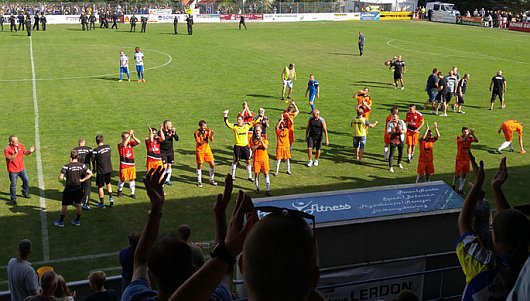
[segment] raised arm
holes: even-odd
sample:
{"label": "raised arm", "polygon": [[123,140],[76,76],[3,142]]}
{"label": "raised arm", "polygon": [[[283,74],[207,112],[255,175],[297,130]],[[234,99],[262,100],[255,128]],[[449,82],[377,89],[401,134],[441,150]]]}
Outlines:
{"label": "raised arm", "polygon": [[469,150],[471,161],[475,175],[475,181],[471,189],[468,193],[464,201],[464,203],[458,218],[458,224],[460,235],[463,235],[468,232],[472,231],[472,228],[474,216],[474,210],[479,199],[479,193],[482,189],[484,181],[485,175],[484,169],[484,165],[483,161],[480,161],[480,167],[476,162],[475,158]]}
{"label": "raised arm", "polygon": [[162,211],[165,199],[163,188],[167,175],[164,168],[160,166],[156,169],[151,169],[143,181],[145,185],[151,204],[146,223],[137,246],[134,256],[134,267],[132,281],[141,278],[148,279],[148,272],[147,263],[148,255],[153,245],[158,237],[160,222],[162,215]]}
{"label": "raised arm", "polygon": [[502,186],[508,178],[508,173],[506,163],[506,157],[502,158],[497,171],[495,175],[491,181],[491,185],[494,195],[496,206],[497,212],[507,209],[511,208],[511,207],[506,198],[502,190]]}
{"label": "raised arm", "polygon": [[437,122],[434,122],[434,127],[437,137],[438,140],[440,137],[440,133],[438,127]]}

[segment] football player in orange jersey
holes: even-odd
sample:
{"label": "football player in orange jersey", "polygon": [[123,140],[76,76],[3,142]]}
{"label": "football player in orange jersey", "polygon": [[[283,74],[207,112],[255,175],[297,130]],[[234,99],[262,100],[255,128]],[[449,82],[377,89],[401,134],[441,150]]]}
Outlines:
{"label": "football player in orange jersey", "polygon": [[520,147],[520,154],[525,154],[526,153],[523,146],[523,140],[522,136],[523,132],[524,124],[516,120],[508,120],[503,122],[498,130],[498,135],[502,131],[505,137],[506,141],[502,143],[500,147],[495,151],[501,155],[503,149],[509,147],[510,151],[513,151],[512,141],[513,139],[513,133],[516,131],[518,134],[519,139],[518,139]]}
{"label": "football player in orange jersey", "polygon": [[218,186],[214,179],[215,173],[214,169],[215,165],[214,158],[209,143],[213,141],[214,131],[209,129],[207,126],[206,121],[200,119],[199,124],[199,129],[195,131],[194,136],[196,144],[196,156],[197,168],[196,173],[198,181],[197,185],[200,189],[202,186],[202,163],[205,162],[209,164],[209,176],[210,174],[209,183],[214,186]]}
{"label": "football player in orange jersey", "polygon": [[370,113],[372,109],[372,99],[370,95],[367,93],[369,93],[369,89],[370,88],[366,87],[364,89],[360,90],[355,94],[353,98],[358,100],[357,101],[357,105],[356,109],[361,108],[363,111],[363,117],[369,120]]}
{"label": "football player in orange jersey", "polygon": [[287,167],[287,174],[291,176],[290,163],[291,153],[289,139],[289,130],[286,126],[287,121],[283,118],[287,118],[292,124],[292,120],[287,113],[282,114],[280,119],[276,125],[276,134],[277,138],[276,153],[276,157],[277,161],[274,176],[278,176],[281,160],[285,160]]}
{"label": "football player in orange jersey", "polygon": [[457,152],[455,168],[455,175],[453,178],[452,188],[456,191],[456,181],[458,177],[460,179],[458,193],[463,193],[463,190],[465,182],[465,176],[469,173],[470,169],[471,160],[469,154],[469,150],[472,142],[479,142],[475,135],[475,129],[468,129],[467,127],[463,127],[461,136],[457,136]]}
{"label": "football player in orange jersey", "polygon": [[118,192],[117,196],[122,198],[123,189],[126,181],[129,181],[130,195],[131,198],[135,198],[135,186],[136,172],[133,147],[137,146],[141,141],[134,135],[134,131],[132,130],[122,132],[121,138],[123,139],[118,144],[118,150],[120,158],[119,178],[118,187]]}
{"label": "football player in orange jersey", "polygon": [[267,149],[268,149],[269,143],[266,136],[262,134],[262,130],[261,125],[255,125],[253,134],[250,146],[253,152],[253,169],[255,177],[256,192],[260,192],[259,183],[259,178],[260,172],[263,172],[266,186],[266,195],[271,197],[270,187],[269,168],[269,161]]}
{"label": "football player in orange jersey", "polygon": [[416,183],[419,183],[422,178],[424,181],[429,182],[430,180],[430,175],[434,173],[434,169],[433,160],[434,156],[433,151],[434,144],[440,137],[440,135],[437,124],[438,123],[434,122],[434,128],[437,136],[432,137],[432,132],[430,129],[428,124],[426,124],[426,130],[422,137],[419,140],[420,149],[420,153],[417,170],[418,175],[417,176]]}
{"label": "football player in orange jersey", "polygon": [[[285,116],[284,117],[285,124],[289,131],[289,140],[290,148],[292,151],[292,144],[293,146],[295,140],[294,135],[294,121],[297,116],[300,112],[293,98],[291,100],[288,107],[287,108],[284,112]],[[288,116],[289,118],[286,117]]]}

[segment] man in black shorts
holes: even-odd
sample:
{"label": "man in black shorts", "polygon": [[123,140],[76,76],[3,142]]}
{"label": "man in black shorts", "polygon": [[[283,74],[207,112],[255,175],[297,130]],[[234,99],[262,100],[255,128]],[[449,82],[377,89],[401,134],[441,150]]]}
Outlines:
{"label": "man in black shorts", "polygon": [[399,82],[401,86],[401,90],[404,90],[403,77],[404,74],[406,70],[405,62],[402,59],[401,55],[398,55],[396,59],[391,62],[390,67],[390,68],[394,67],[394,89],[397,89],[398,85],[398,81]]}
{"label": "man in black shorts", "polygon": [[101,135],[97,135],[96,140],[97,146],[92,152],[94,163],[93,163],[97,173],[96,178],[96,184],[98,188],[99,203],[97,207],[103,209],[106,207],[104,203],[104,192],[103,187],[106,185],[109,198],[109,207],[114,205],[112,193],[111,177],[112,171],[111,153],[111,149],[110,145],[104,143],[104,137]]}
{"label": "man in black shorts", "polygon": [[467,73],[465,73],[463,78],[459,80],[456,90],[456,99],[457,99],[456,103],[457,113],[461,114],[465,114],[465,113],[462,109],[462,105],[464,104],[464,100],[467,87],[467,82],[471,76]]}
{"label": "man in black shorts", "polygon": [[[309,161],[307,165],[309,167],[313,166],[318,166],[319,164],[318,160],[320,156],[320,149],[322,145],[322,135],[325,134],[326,138],[326,145],[329,146],[329,139],[327,127],[326,123],[324,118],[320,117],[320,112],[317,108],[312,112],[312,117],[309,118],[308,123],[306,129],[305,135],[308,148],[308,157]],[[315,158],[314,162],[312,159],[312,151],[314,147],[316,149]]]}
{"label": "man in black shorts", "polygon": [[62,199],[62,207],[60,217],[60,219],[53,222],[54,225],[60,227],[64,227],[64,222],[67,212],[67,205],[73,205],[76,207],[77,211],[76,219],[72,221],[72,224],[76,226],[80,226],[80,219],[82,211],[81,206],[83,195],[83,188],[82,183],[88,181],[92,176],[92,172],[85,164],[78,162],[79,155],[77,151],[71,150],[69,163],[63,166],[58,177],[59,181],[65,179],[66,181]]}
{"label": "man in black shorts", "polygon": [[246,31],[247,29],[245,22],[245,17],[242,13],[240,16],[239,26],[238,24],[239,30],[241,30],[241,26],[244,26]]}
{"label": "man in black shorts", "polygon": [[501,109],[505,109],[504,98],[505,94],[507,85],[506,84],[506,79],[502,76],[502,72],[503,71],[499,70],[496,75],[492,78],[489,89],[492,93],[491,97],[490,110],[493,110],[494,103],[497,96],[498,96],[501,104]]}
{"label": "man in black shorts", "polygon": [[160,148],[162,159],[164,169],[165,168],[167,175],[165,184],[171,186],[172,184],[171,180],[172,170],[172,165],[174,162],[174,153],[173,140],[179,141],[179,137],[176,133],[176,129],[173,126],[171,121],[165,120],[162,125],[162,131],[165,133],[162,135],[159,130],[158,135],[160,137],[164,137],[164,140],[160,141]]}
{"label": "man in black shorts", "polygon": [[[91,166],[92,154],[92,149],[86,146],[86,141],[83,137],[78,140],[78,146],[73,149],[78,153],[78,162],[86,165],[90,170]],[[90,210],[89,204],[90,198],[91,182],[91,178],[90,178],[82,183],[83,190],[82,209]]]}

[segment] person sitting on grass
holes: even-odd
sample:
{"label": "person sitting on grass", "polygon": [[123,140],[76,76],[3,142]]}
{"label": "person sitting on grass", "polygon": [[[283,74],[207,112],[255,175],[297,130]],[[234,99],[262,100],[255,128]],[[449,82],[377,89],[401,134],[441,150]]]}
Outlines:
{"label": "person sitting on grass", "polygon": [[468,193],[458,219],[458,225],[461,237],[456,248],[456,252],[466,278],[466,286],[461,300],[505,300],[509,292],[513,288],[519,273],[529,255],[527,247],[530,239],[530,219],[520,211],[511,208],[501,188],[508,176],[506,164],[506,157],[502,159],[499,167],[491,182],[497,210],[493,223],[492,242],[494,250],[489,250],[485,248],[473,227],[474,212],[485,179],[484,164],[482,160],[478,166],[470,151],[469,153],[476,178],[471,189]]}

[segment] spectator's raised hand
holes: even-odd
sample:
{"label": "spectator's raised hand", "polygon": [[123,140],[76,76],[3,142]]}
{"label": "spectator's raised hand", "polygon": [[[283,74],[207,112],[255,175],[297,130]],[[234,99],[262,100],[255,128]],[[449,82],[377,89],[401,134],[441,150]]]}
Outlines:
{"label": "spectator's raised hand", "polygon": [[219,194],[213,208],[215,214],[224,214],[229,201],[230,201],[232,192],[233,190],[233,179],[231,174],[227,174],[225,178],[225,188],[223,194]]}
{"label": "spectator's raised hand", "polygon": [[507,179],[508,177],[508,173],[506,163],[506,157],[505,157],[503,158],[502,158],[497,171],[493,178],[491,180],[491,185],[492,187],[497,189],[501,188],[501,187]]}
{"label": "spectator's raised hand", "polygon": [[143,180],[149,197],[151,202],[151,210],[161,210],[163,206],[165,199],[163,187],[167,177],[165,170],[162,166],[159,166],[155,169],[151,169]]}
{"label": "spectator's raised hand", "polygon": [[232,219],[230,222],[225,240],[225,245],[229,251],[234,257],[241,253],[246,236],[250,228],[255,222],[257,218],[257,214],[250,214],[245,225],[244,222],[245,216],[254,211],[254,207],[252,201],[250,197],[240,190],[237,202],[233,212]]}

